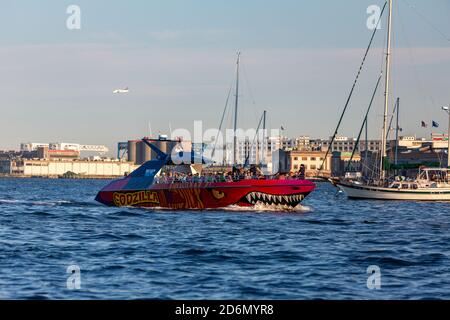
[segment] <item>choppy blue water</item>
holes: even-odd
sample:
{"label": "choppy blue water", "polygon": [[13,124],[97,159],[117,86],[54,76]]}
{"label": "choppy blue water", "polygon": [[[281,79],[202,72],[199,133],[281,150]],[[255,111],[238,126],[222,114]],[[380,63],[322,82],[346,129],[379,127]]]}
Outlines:
{"label": "choppy blue water", "polygon": [[[358,201],[348,200],[328,184],[320,183],[317,190],[304,202],[305,209],[295,213],[218,211],[188,212],[155,211],[144,209],[108,208],[96,203],[92,198],[107,181],[73,180],[0,179],[0,298],[5,299],[135,299],[148,298],[181,299],[415,299],[450,298],[450,216],[449,203]],[[375,264],[381,269],[381,289],[372,291],[367,286],[367,267]],[[68,265],[79,265],[81,289],[73,290],[67,289]]]}

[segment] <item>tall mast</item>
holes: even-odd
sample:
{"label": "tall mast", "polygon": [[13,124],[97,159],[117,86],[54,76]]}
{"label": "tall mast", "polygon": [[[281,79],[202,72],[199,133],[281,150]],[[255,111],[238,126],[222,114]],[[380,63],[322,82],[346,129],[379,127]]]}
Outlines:
{"label": "tall mast", "polygon": [[237,128],[238,110],[239,90],[239,72],[240,56],[240,52],[237,53],[236,74],[236,85],[235,100],[234,121],[234,127],[233,148],[233,160],[235,166],[237,162],[237,157],[236,159],[237,153]]}
{"label": "tall mast", "polygon": [[[447,168],[449,168],[450,170],[450,103],[447,109],[447,112],[449,116],[448,133],[448,143],[447,160],[448,158],[447,164]],[[447,173],[448,181],[450,181],[449,173]]]}
{"label": "tall mast", "polygon": [[262,154],[261,159],[262,163],[265,163],[266,153],[267,155],[265,147],[266,143],[266,110],[264,110],[263,115],[263,129],[262,146]]}
{"label": "tall mast", "polygon": [[384,163],[387,156],[387,120],[388,116],[389,96],[390,75],[391,53],[391,40],[392,18],[393,0],[389,0],[389,13],[388,17],[387,40],[386,65],[385,91],[385,98],[383,120],[382,145],[381,155],[380,170],[380,180],[384,181],[386,177],[386,173],[384,169]]}
{"label": "tall mast", "polygon": [[396,137],[395,154],[395,165],[398,165],[398,153],[399,135],[399,115],[400,103],[400,99],[398,96],[397,100],[397,104],[396,125]]}
{"label": "tall mast", "polygon": [[[368,155],[369,146],[368,139],[368,118],[366,115],[365,122],[365,152],[364,161],[365,169],[362,170],[364,171],[365,170],[366,174],[368,172],[367,167],[368,169],[368,162],[369,164]],[[366,176],[368,175],[363,175]]]}

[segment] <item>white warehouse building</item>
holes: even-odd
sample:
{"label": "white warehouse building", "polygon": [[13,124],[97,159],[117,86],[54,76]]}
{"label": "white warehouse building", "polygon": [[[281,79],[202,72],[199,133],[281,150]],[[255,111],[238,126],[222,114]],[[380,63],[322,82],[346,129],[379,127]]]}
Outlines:
{"label": "white warehouse building", "polygon": [[25,159],[16,162],[13,166],[15,172],[10,173],[33,177],[54,177],[63,175],[68,173],[72,173],[77,175],[89,177],[119,177],[130,173],[135,170],[138,166],[130,162],[110,161],[89,161],[85,160],[65,161],[39,160],[25,160]]}

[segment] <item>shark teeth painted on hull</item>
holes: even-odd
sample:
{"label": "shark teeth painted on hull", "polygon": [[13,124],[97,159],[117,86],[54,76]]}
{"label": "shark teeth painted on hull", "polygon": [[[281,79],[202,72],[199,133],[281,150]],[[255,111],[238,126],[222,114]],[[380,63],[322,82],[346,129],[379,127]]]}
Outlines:
{"label": "shark teeth painted on hull", "polygon": [[304,199],[304,195],[300,194],[286,195],[275,195],[267,194],[259,192],[252,192],[247,194],[245,198],[251,204],[255,205],[259,204],[274,205],[280,205],[292,207],[296,206]]}

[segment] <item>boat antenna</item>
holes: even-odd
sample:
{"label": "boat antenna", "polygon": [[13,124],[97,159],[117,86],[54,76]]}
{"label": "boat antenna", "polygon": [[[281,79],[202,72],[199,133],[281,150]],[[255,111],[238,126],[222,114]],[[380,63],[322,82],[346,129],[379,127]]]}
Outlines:
{"label": "boat antenna", "polygon": [[376,26],[373,32],[368,46],[366,50],[362,61],[351,89],[343,110],[329,145],[324,158],[320,167],[318,171],[323,171],[324,165],[327,160],[328,155],[331,150],[339,129],[342,121],[347,109],[349,104],[360,75],[363,67],[365,63],[367,56],[372,44],[383,14],[386,7],[387,2],[385,2]]}
{"label": "boat antenna", "polygon": [[390,95],[389,87],[390,83],[391,55],[391,51],[392,17],[393,6],[392,4],[393,0],[389,0],[388,26],[387,31],[387,41],[386,62],[385,85],[385,97],[383,118],[382,139],[380,166],[380,182],[383,183],[386,177],[385,163],[387,156],[387,141],[386,137],[387,133],[387,123],[389,103],[389,93]]}
{"label": "boat antenna", "polygon": [[241,52],[239,51],[237,52],[236,73],[236,83],[235,100],[234,121],[233,142],[233,163],[234,161],[233,167],[235,167],[237,162],[236,158],[237,154],[237,127],[238,111],[239,91],[239,70],[240,58]]}

